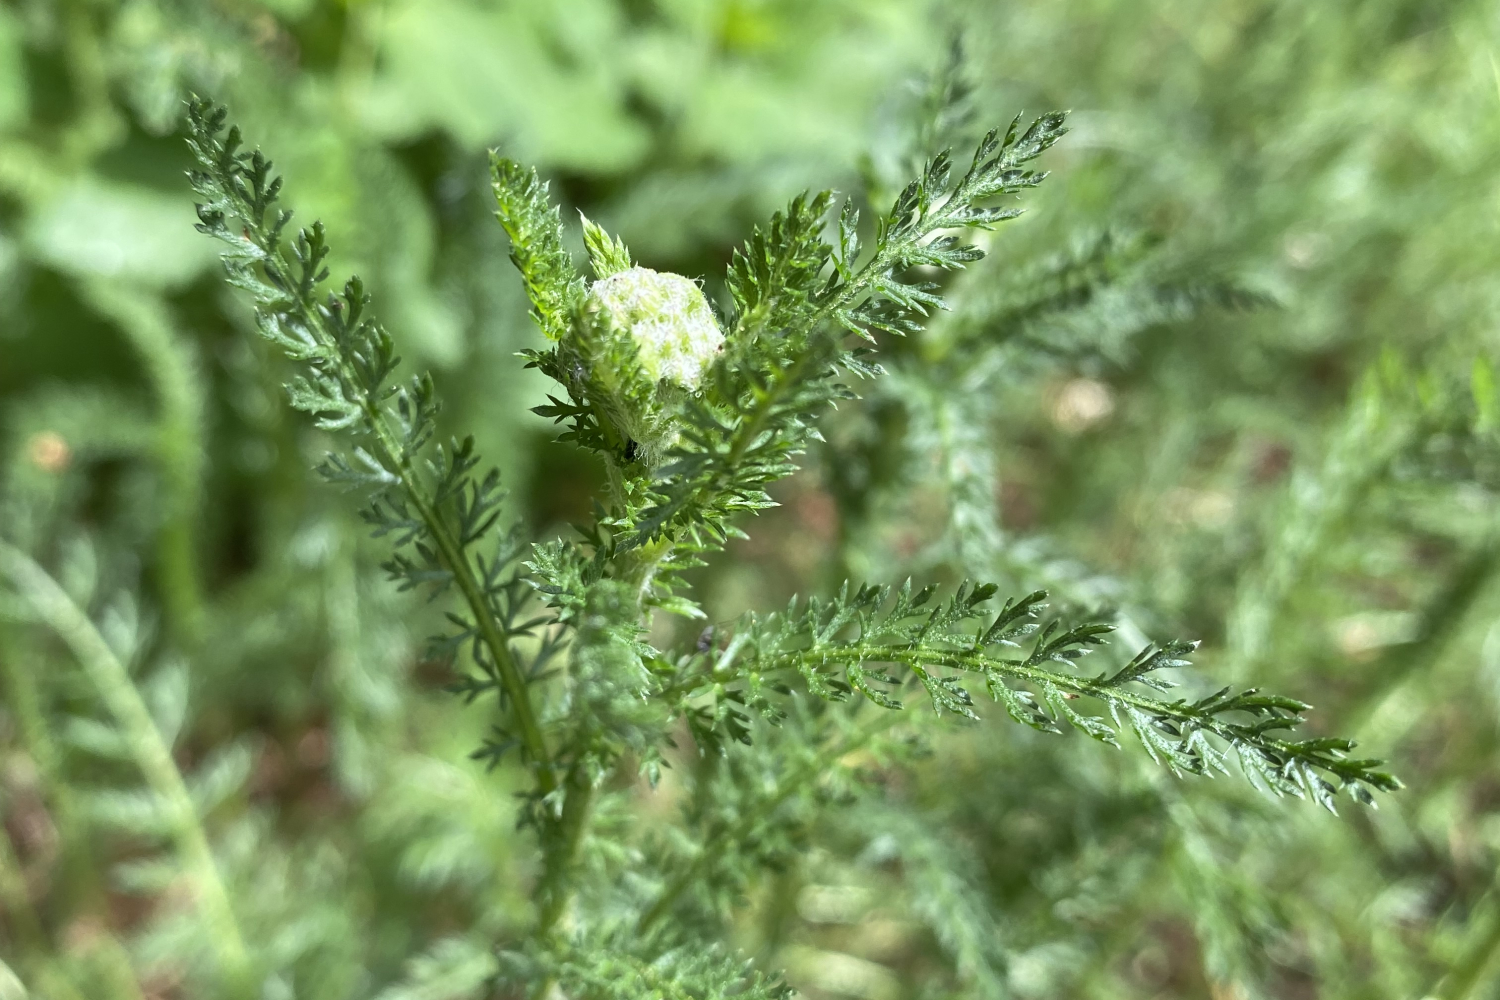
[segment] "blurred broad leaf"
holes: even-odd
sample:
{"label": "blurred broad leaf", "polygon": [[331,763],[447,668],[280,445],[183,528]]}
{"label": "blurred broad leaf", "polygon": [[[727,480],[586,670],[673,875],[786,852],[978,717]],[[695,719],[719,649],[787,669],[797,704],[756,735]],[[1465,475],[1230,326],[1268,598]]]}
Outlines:
{"label": "blurred broad leaf", "polygon": [[637,163],[650,147],[646,129],[627,112],[621,95],[617,53],[621,40],[620,14],[615,5],[598,0],[561,0],[545,4],[490,5],[458,0],[409,0],[392,4],[381,29],[383,61],[363,112],[371,131],[392,138],[412,136],[437,126],[469,148],[501,144],[525,156],[572,169],[593,172],[620,171]]}
{"label": "blurred broad leaf", "polygon": [[143,186],[117,183],[86,176],[66,185],[28,220],[24,233],[28,249],[37,259],[65,273],[83,277],[102,277],[126,280],[149,288],[172,289],[184,286],[217,262],[212,247],[205,247],[193,229],[195,219],[190,199],[164,194]]}

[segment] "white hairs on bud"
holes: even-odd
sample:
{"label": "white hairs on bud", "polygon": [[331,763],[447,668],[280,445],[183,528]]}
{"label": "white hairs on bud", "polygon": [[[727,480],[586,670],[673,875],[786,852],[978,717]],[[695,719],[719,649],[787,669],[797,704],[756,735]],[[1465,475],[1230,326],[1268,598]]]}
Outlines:
{"label": "white hairs on bud", "polygon": [[634,266],[594,283],[591,292],[592,301],[607,315],[615,327],[633,337],[641,366],[652,380],[664,379],[689,389],[696,388],[722,346],[725,338],[703,293],[697,284],[684,276]]}

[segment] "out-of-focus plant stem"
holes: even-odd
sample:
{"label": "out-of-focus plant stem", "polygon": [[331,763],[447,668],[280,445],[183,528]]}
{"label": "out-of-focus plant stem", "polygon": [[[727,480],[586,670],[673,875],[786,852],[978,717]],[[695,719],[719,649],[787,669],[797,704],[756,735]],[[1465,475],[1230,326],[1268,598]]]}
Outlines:
{"label": "out-of-focus plant stem", "polygon": [[169,814],[170,834],[182,862],[196,886],[198,903],[205,921],[210,925],[227,996],[245,999],[254,995],[250,962],[241,933],[189,791],[140,694],[124,666],[84,612],[42,567],[14,546],[0,540],[0,574],[32,608],[40,620],[56,632],[73,653],[120,730],[140,771]]}
{"label": "out-of-focus plant stem", "polygon": [[1492,885],[1481,904],[1481,910],[1489,910],[1478,922],[1479,926],[1450,970],[1430,994],[1438,1000],[1470,1000],[1493,995],[1493,990],[1483,993],[1480,988],[1494,979],[1493,970],[1500,952],[1500,894]]}
{"label": "out-of-focus plant stem", "polygon": [[161,482],[162,508],[159,513],[157,560],[164,605],[178,638],[191,648],[201,636],[204,618],[204,604],[196,551],[196,531],[206,451],[202,439],[206,410],[197,361],[159,298],[115,284],[99,281],[83,283],[82,290],[90,304],[114,321],[139,356],[154,393],[158,406],[155,451]]}

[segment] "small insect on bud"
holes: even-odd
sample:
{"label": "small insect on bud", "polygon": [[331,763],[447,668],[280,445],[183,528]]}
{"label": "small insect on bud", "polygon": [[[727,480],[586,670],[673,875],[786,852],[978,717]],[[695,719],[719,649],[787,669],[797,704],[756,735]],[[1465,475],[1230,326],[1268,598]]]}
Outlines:
{"label": "small insect on bud", "polygon": [[704,295],[698,284],[683,276],[635,266],[596,282],[591,289],[591,303],[607,316],[614,327],[632,337],[642,369],[652,381],[666,380],[688,389],[696,388],[726,340]]}

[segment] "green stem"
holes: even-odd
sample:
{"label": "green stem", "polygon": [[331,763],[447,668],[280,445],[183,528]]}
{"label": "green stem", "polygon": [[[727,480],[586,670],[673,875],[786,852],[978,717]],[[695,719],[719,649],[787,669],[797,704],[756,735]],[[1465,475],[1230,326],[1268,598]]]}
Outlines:
{"label": "green stem", "polygon": [[158,531],[158,564],[165,607],[178,634],[191,648],[201,638],[205,615],[195,539],[206,453],[202,438],[207,413],[201,375],[193,351],[180,335],[160,299],[100,280],[81,284],[82,296],[95,308],[115,322],[140,357],[158,404],[156,455],[162,483],[163,502]]}
{"label": "green stem", "polygon": [[12,953],[26,969],[34,962],[38,962],[48,951],[46,935],[32,902],[20,865],[12,849],[9,837],[4,830],[0,830],[0,903],[15,946]]}
{"label": "green stem", "polygon": [[1500,564],[1500,540],[1490,539],[1453,570],[1442,588],[1423,607],[1415,634],[1410,641],[1388,647],[1376,661],[1363,672],[1362,683],[1370,694],[1345,713],[1351,731],[1361,736],[1379,736],[1390,746],[1397,738],[1391,728],[1374,725],[1388,705],[1404,703],[1407,682],[1413,671],[1441,661],[1443,654],[1459,633],[1461,627],[1487,590]]}
{"label": "green stem", "polygon": [[[762,656],[755,661],[755,670],[762,674],[794,670],[800,672],[854,664],[899,664],[919,673],[933,666],[981,675],[996,674],[1045,688],[1050,685],[1069,695],[1084,696],[1109,704],[1126,706],[1200,729],[1232,744],[1248,743],[1288,758],[1309,758],[1306,752],[1292,743],[1223,720],[1184,701],[1168,701],[1125,688],[1105,685],[1100,679],[1048,670],[1023,661],[993,658],[979,651],[947,650],[908,645],[855,642],[841,647],[800,650]],[[733,683],[743,677],[743,670],[729,663],[664,688],[657,696],[669,702],[708,685]],[[1327,770],[1326,765],[1310,758],[1307,762]]]}
{"label": "green stem", "polygon": [[357,800],[364,801],[375,791],[379,766],[370,744],[383,715],[360,693],[369,686],[361,680],[366,667],[361,647],[362,623],[357,560],[358,548],[349,536],[342,536],[334,557],[329,562],[323,602],[330,642],[327,677],[324,688],[331,712],[334,741],[334,767],[344,788]]}
{"label": "green stem", "polygon": [[117,1000],[147,1000],[134,970],[129,953],[117,937],[107,933],[94,945],[92,954],[105,982],[109,983],[112,996]]}
{"label": "green stem", "polygon": [[[36,680],[22,665],[20,656],[11,646],[11,636],[0,628],[0,674],[3,678],[7,707],[16,723],[23,746],[37,770],[45,801],[59,835],[62,861],[60,883],[65,881],[70,888],[88,899],[90,906],[103,907],[99,862],[87,844],[86,824],[71,787],[62,773],[59,752],[49,733]],[[59,887],[54,885],[54,896]]]}
{"label": "green stem", "polygon": [[81,609],[39,564],[11,545],[0,540],[0,572],[73,653],[119,727],[147,784],[165,805],[171,822],[171,836],[182,862],[198,888],[198,902],[216,948],[221,971],[233,996],[250,997],[254,991],[249,958],[225,888],[190,794],[144,702],[124,666]]}
{"label": "green stem", "polygon": [[765,901],[758,928],[760,937],[754,953],[756,966],[774,968],[772,964],[796,926],[798,893],[805,880],[802,870],[803,858],[794,855],[782,869],[773,873],[764,894]]}
{"label": "green stem", "polygon": [[1324,538],[1355,509],[1393,459],[1409,446],[1421,429],[1415,421],[1392,417],[1387,411],[1395,408],[1382,404],[1380,385],[1370,375],[1349,402],[1342,426],[1336,429],[1319,468],[1294,473],[1259,569],[1243,575],[1227,625],[1228,654],[1224,676],[1237,683],[1264,673],[1260,668],[1269,662],[1277,632],[1273,625],[1311,569],[1313,557],[1322,550]]}
{"label": "green stem", "polygon": [[[535,769],[539,788],[544,796],[558,789],[558,782],[544,735],[531,702],[527,683],[509,647],[504,630],[498,625],[486,594],[467,559],[462,545],[456,540],[442,518],[411,455],[402,444],[380,402],[386,397],[374,398],[347,353],[348,349],[308,290],[275,307],[294,314],[305,329],[316,331],[326,348],[333,350],[340,368],[340,377],[357,399],[377,454],[386,468],[397,470],[404,493],[426,526],[443,566],[447,568],[473,615],[477,632],[493,659],[505,695],[509,698],[525,751]],[[265,255],[264,267],[286,277],[300,272],[280,242],[272,238],[248,208],[240,212],[250,238]]]}
{"label": "green stem", "polygon": [[544,796],[558,789],[558,781],[541,727],[530,699],[529,689],[502,630],[495,619],[488,599],[466,558],[460,544],[455,540],[427,494],[410,457],[401,447],[384,414],[373,400],[366,398],[364,405],[366,416],[387,462],[399,468],[405,492],[429,531],[443,564],[447,567],[472,613],[480,636],[494,659],[503,688],[509,700],[528,755],[536,770],[538,786]]}
{"label": "green stem", "polygon": [[68,0],[63,6],[63,48],[68,74],[79,111],[64,133],[63,150],[69,164],[82,165],[123,137],[126,130],[125,123],[115,109],[110,93],[109,62],[100,43],[99,33],[90,14],[86,0]]}
{"label": "green stem", "polygon": [[[562,810],[549,841],[544,841],[544,872],[537,894],[541,905],[536,931],[538,938],[549,935],[566,912],[573,895],[572,878],[597,795],[597,788],[591,776],[580,766],[576,765],[569,770],[565,784]],[[671,551],[672,541],[663,539],[627,551],[623,559],[620,578],[634,587],[638,614],[643,614],[642,605],[657,567]],[[554,980],[546,979],[533,992],[534,1000],[545,1000],[553,990]]]}
{"label": "green stem", "polygon": [[541,938],[550,933],[565,912],[572,897],[572,876],[583,837],[586,832],[596,790],[588,775],[580,768],[570,768],[565,784],[563,806],[550,842],[543,845],[546,853],[544,874],[538,891],[541,907],[536,932]]}
{"label": "green stem", "polygon": [[[1488,917],[1487,925],[1465,950],[1449,973],[1442,980],[1432,994],[1440,1000],[1469,1000],[1479,995],[1478,989],[1486,980],[1485,973],[1493,967],[1500,952],[1500,912],[1491,912]],[[1493,905],[1496,895],[1493,887],[1487,894]]]}
{"label": "green stem", "polygon": [[[21,665],[21,657],[12,646],[9,631],[0,627],[0,674],[7,708],[16,725],[21,743],[36,769],[53,823],[58,832],[61,850],[60,872],[50,889],[53,899],[64,898],[64,884],[77,891],[87,906],[97,910],[104,907],[98,861],[88,846],[85,826],[71,788],[61,773],[58,751],[49,734],[36,679]],[[67,1000],[82,1000],[81,996],[51,960],[44,959],[51,950],[43,937],[41,952],[44,960],[27,967],[43,996]],[[18,912],[11,901],[0,899],[8,909]]]}

